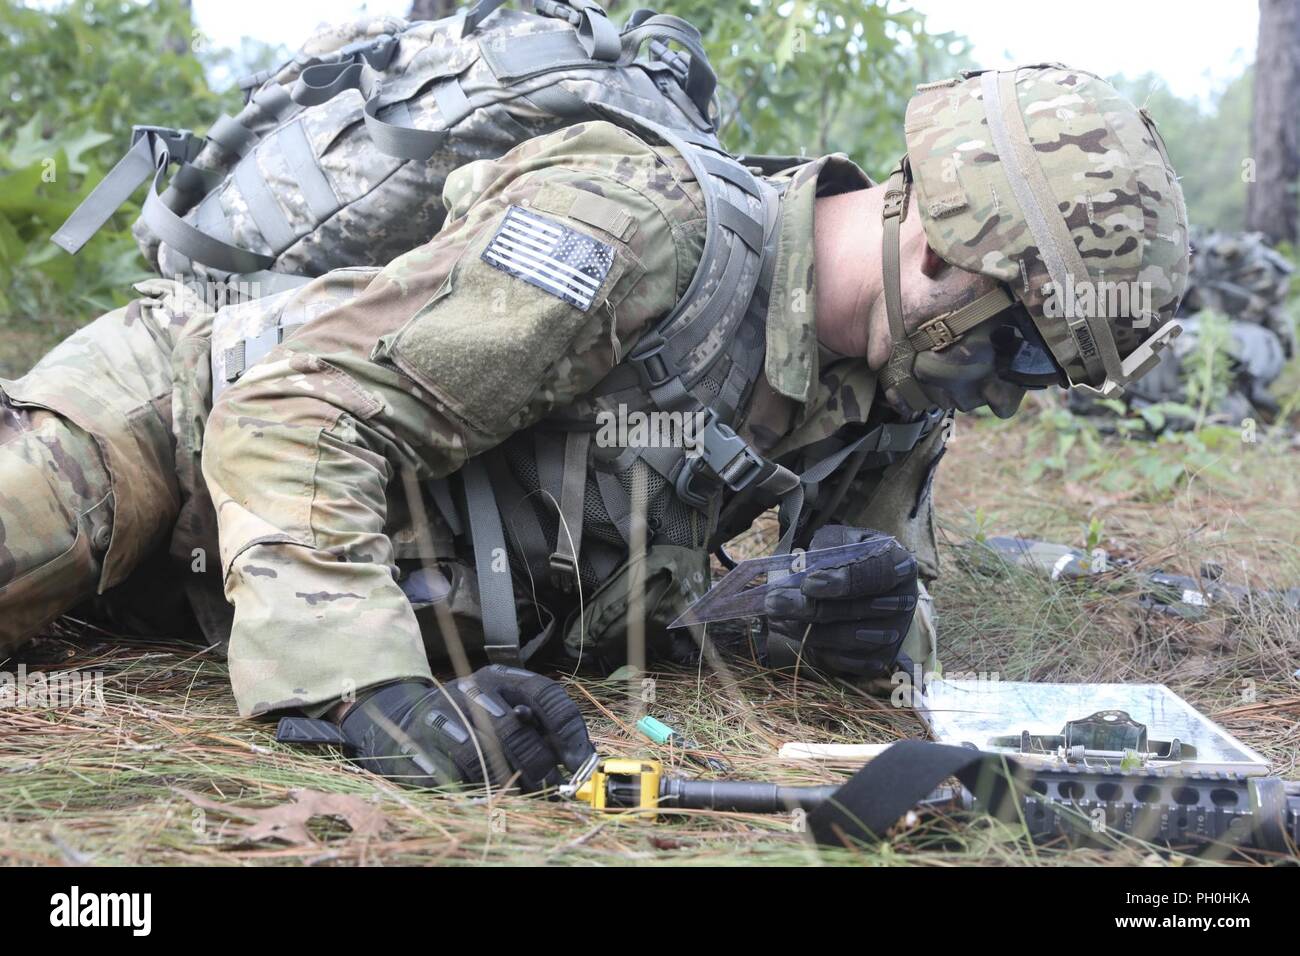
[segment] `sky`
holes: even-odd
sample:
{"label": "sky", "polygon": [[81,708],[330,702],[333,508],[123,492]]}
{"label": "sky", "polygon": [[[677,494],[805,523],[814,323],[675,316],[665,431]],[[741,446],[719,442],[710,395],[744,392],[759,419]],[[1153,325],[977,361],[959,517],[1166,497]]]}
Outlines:
{"label": "sky", "polygon": [[1149,71],[1159,74],[1177,96],[1206,98],[1253,61],[1258,27],[1258,8],[1255,0],[1094,0],[1065,2],[1041,0],[917,0],[911,6],[925,14],[931,32],[961,32],[972,41],[975,58],[984,67],[998,67],[1055,60],[1105,76],[1121,73],[1134,77]]}
{"label": "sky", "polygon": [[[1206,99],[1253,59],[1258,18],[1255,0],[1086,0],[954,0],[913,0],[909,5],[927,15],[931,31],[964,33],[973,43],[975,59],[983,66],[996,67],[1056,60],[1103,75],[1122,73],[1134,76],[1150,71],[1163,77],[1175,95]],[[243,0],[193,0],[199,27],[216,44],[236,48],[245,33],[295,49],[318,22],[348,20],[362,13],[404,15],[409,7],[407,0]],[[659,0],[657,7],[671,13],[672,0]]]}

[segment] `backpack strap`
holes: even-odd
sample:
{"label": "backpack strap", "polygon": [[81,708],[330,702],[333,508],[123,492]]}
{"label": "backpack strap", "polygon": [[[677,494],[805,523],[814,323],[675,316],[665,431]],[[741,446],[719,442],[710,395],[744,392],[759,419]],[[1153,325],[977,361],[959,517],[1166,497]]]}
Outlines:
{"label": "backpack strap", "polygon": [[190,130],[138,125],[133,127],[131,145],[127,152],[53,235],[52,241],[67,252],[75,254],[104,224],[138,187],[152,176],[155,189],[171,163],[185,164],[195,157],[203,143]]}
{"label": "backpack strap", "polygon": [[609,19],[604,9],[594,0],[537,0],[534,8],[545,15],[552,9],[562,9],[562,5],[566,5],[578,13],[579,21],[576,25],[579,39],[587,55],[596,61],[612,63],[619,59],[621,48],[619,31]]}
{"label": "backpack strap", "polygon": [[[647,131],[678,151],[702,188],[707,226],[700,262],[676,308],[651,332],[644,335],[627,359],[597,387],[601,396],[634,389],[649,395],[651,405],[665,411],[704,412],[709,416],[699,437],[699,455],[689,458],[681,454],[673,478],[678,498],[706,513],[723,485],[737,492],[756,486],[775,494],[787,494],[798,480],[790,470],[766,460],[731,428],[729,423],[759,373],[765,352],[764,311],[766,295],[755,295],[774,267],[780,201],[775,190],[727,155],[711,137],[682,130],[669,130],[604,103],[595,108],[634,130]],[[720,383],[712,378],[721,364],[728,368]],[[761,218],[750,212],[751,200],[757,201]],[[707,387],[712,380],[716,393]]]}
{"label": "backpack strap", "polygon": [[[144,223],[160,240],[191,259],[232,274],[256,272],[271,269],[276,260],[274,256],[254,252],[227,242],[190,224],[165,204],[158,193],[166,165],[160,165],[147,193],[141,216]],[[253,220],[258,221],[256,213]]]}
{"label": "backpack strap", "polygon": [[464,13],[461,38],[466,38],[476,31],[480,23],[498,9],[505,4],[506,0],[478,0]]}
{"label": "backpack strap", "polygon": [[[534,0],[534,9],[538,14],[567,21],[574,26],[583,49],[588,58],[611,63],[618,59],[621,49],[618,30],[609,19],[604,8],[595,0]],[[463,14],[462,39],[471,36],[485,19],[505,4],[505,0],[479,0]]]}
{"label": "backpack strap", "polygon": [[559,523],[555,548],[548,561],[551,570],[570,586],[578,579],[578,556],[581,549],[584,515],[584,508],[591,433],[584,430],[573,430],[565,435],[559,499]]}
{"label": "backpack strap", "polygon": [[[476,570],[479,601],[486,652],[490,662],[515,666],[520,664],[520,631],[513,589],[513,577],[509,569],[501,513],[482,457],[474,457],[465,462],[460,471],[462,477]],[[501,561],[507,562],[504,570],[498,570],[496,566]]]}
{"label": "backpack strap", "polygon": [[[785,527],[775,553],[788,553],[801,533],[806,536],[832,512],[858,471],[868,463],[885,464],[893,460],[894,456],[910,451],[947,415],[945,410],[931,410],[928,414],[912,422],[881,424],[806,468],[798,477],[798,483],[781,502],[780,521]],[[807,528],[800,529],[800,518],[808,497],[807,490],[831,477],[847,461],[849,465],[829,503]]]}
{"label": "backpack strap", "polygon": [[160,201],[168,211],[185,211],[224,180],[223,173],[190,165],[204,148],[205,139],[230,156],[243,156],[256,141],[256,134],[243,120],[276,122],[286,117],[296,106],[282,87],[275,85],[255,93],[238,118],[224,115],[212,124],[205,137],[199,138],[189,130],[145,125],[133,126],[130,149],[54,234],[52,242],[74,255],[152,174],[154,181],[150,193],[158,194],[162,173],[169,164],[180,165],[169,185],[161,192]]}
{"label": "backpack strap", "polygon": [[382,75],[361,57],[349,62],[319,64],[305,69],[296,82],[291,95],[295,102],[304,106],[315,106],[326,102],[345,91],[356,90],[364,100],[363,119],[375,148],[385,154],[399,159],[426,162],[446,145],[452,127],[474,109],[454,76],[438,80],[432,91],[444,124],[444,129],[425,129],[381,119],[378,114],[382,107]]}
{"label": "backpack strap", "polygon": [[[270,270],[277,258],[244,249],[189,224],[180,216],[225,180],[225,174],[189,165],[204,147],[204,139],[229,158],[243,159],[259,141],[252,123],[285,121],[300,105],[279,84],[271,84],[253,94],[239,116],[222,115],[212,124],[203,140],[188,131],[152,126],[133,126],[132,148],[55,233],[52,241],[72,254],[78,251],[152,172],[153,177],[140,218],[156,237],[187,258],[232,275]],[[249,213],[272,249],[280,249],[296,239],[270,189],[253,164],[239,163],[233,172],[249,203]],[[395,51],[396,38],[387,35],[350,44],[336,54],[343,62],[322,64],[328,69],[360,63],[377,70],[387,65]],[[297,166],[294,171],[307,174],[303,182],[304,193],[314,213],[325,206],[328,190],[336,211],[337,203],[314,162],[315,171]],[[180,168],[164,191],[161,184],[168,164],[179,163]]]}
{"label": "backpack strap", "polygon": [[[669,65],[684,83],[686,94],[702,117],[709,118],[718,82],[702,43],[702,39],[698,29],[682,18],[642,9],[634,12],[627,22],[621,37],[620,65],[628,65],[635,61],[643,45],[650,42],[651,52],[656,59]],[[686,59],[666,46],[669,41],[677,42],[691,54]]]}

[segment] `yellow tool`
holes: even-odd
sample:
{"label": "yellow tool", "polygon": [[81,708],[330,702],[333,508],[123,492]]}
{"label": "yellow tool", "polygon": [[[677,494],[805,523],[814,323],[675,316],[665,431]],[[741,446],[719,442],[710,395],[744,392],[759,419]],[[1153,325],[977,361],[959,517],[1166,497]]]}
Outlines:
{"label": "yellow tool", "polygon": [[657,760],[625,758],[598,758],[594,754],[560,791],[563,796],[580,801],[600,810],[633,810],[638,817],[654,819],[660,809],[702,809],[760,813],[780,813],[797,809],[812,810],[827,800],[840,788],[836,785],[814,786],[785,786],[763,782],[694,780],[664,776],[662,764]]}
{"label": "yellow tool", "polygon": [[579,783],[571,796],[599,810],[635,808],[649,812],[637,814],[653,819],[659,800],[663,766],[659,761],[624,758],[607,758],[597,761],[586,780]]}

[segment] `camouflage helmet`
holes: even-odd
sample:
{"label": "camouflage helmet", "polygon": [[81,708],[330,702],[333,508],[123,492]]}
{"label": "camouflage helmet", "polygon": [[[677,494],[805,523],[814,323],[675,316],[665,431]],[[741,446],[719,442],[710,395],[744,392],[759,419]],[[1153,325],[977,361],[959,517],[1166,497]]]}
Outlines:
{"label": "camouflage helmet", "polygon": [[[936,254],[953,266],[999,280],[999,288],[954,313],[930,320],[910,335],[902,330],[901,315],[890,319],[896,349],[882,379],[906,392],[916,351],[945,347],[974,326],[1019,302],[1070,384],[1113,397],[1150,369],[1180,328],[1172,319],[1186,284],[1189,261],[1187,218],[1181,190],[1153,120],[1097,76],[1054,63],[1002,71],[969,72],[951,80],[921,85],[907,108],[905,130],[908,154],[894,174],[885,201],[885,227],[907,214],[907,191],[914,186],[927,241]],[[886,306],[889,302],[891,244],[886,235]]]}

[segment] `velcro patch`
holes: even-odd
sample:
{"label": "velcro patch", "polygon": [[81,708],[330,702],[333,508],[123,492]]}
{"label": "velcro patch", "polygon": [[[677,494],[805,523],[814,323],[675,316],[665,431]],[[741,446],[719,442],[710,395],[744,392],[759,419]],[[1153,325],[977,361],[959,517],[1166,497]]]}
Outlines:
{"label": "velcro patch", "polygon": [[614,261],[613,247],[549,218],[512,204],[497,232],[480,257],[490,265],[537,287],[585,312],[589,309]]}

